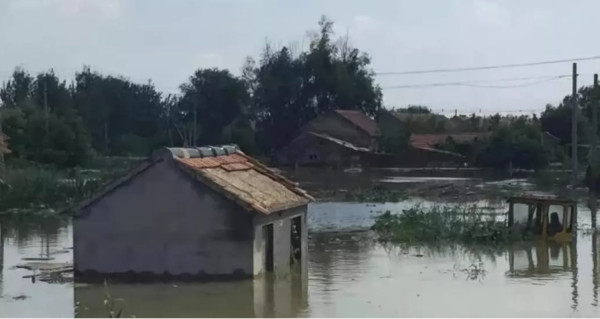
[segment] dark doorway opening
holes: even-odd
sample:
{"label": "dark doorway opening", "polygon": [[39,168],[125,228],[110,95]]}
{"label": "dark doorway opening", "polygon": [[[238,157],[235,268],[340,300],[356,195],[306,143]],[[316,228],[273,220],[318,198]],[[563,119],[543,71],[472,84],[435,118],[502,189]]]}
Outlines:
{"label": "dark doorway opening", "polygon": [[291,264],[301,260],[302,254],[301,248],[302,238],[302,222],[301,216],[299,216],[291,219],[291,243],[290,252]]}
{"label": "dark doorway opening", "polygon": [[274,256],[273,251],[274,253],[273,240],[273,224],[263,225],[263,231],[264,249],[265,247],[264,256],[264,269],[267,271],[273,271],[274,265]]}

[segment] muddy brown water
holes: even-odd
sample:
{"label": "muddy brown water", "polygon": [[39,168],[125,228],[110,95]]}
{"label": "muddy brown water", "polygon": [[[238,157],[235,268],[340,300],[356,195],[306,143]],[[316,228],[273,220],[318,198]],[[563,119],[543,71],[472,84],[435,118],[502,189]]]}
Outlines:
{"label": "muddy brown water", "polygon": [[[545,317],[600,316],[598,299],[600,239],[590,233],[590,214],[584,204],[580,205],[578,222],[581,229],[575,244],[552,247],[538,245],[498,249],[465,248],[458,246],[443,246],[431,248],[383,246],[372,241],[366,229],[371,225],[373,216],[384,210],[398,211],[420,201],[415,199],[402,203],[386,204],[316,203],[309,207],[310,236],[308,269],[277,278],[268,277],[252,281],[211,283],[110,284],[109,288],[118,308],[123,307],[123,317],[242,317],[265,316],[292,317],[400,317],[498,316]],[[0,265],[0,317],[74,317],[76,304],[78,317],[107,317],[104,302],[106,292],[103,285],[76,286],[72,283],[56,283],[34,282],[23,278],[30,271],[14,268],[25,257],[34,258],[48,256],[62,262],[72,260],[72,230],[68,221],[36,220],[32,221],[4,223]],[[498,212],[506,209],[500,200],[479,202],[480,206],[493,206]]]}

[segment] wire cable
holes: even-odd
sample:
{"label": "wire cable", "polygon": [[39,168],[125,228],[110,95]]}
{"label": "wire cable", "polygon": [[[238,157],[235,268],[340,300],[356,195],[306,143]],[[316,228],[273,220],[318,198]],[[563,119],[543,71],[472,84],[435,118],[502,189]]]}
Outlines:
{"label": "wire cable", "polygon": [[581,61],[598,60],[600,59],[600,55],[596,56],[567,59],[537,62],[525,63],[511,64],[507,64],[488,66],[453,68],[434,69],[426,70],[400,71],[401,72],[376,72],[375,74],[380,76],[393,75],[425,74],[434,73],[440,73],[461,72],[468,71],[485,70],[505,68],[511,68],[542,65],[562,63],[569,62]]}
{"label": "wire cable", "polygon": [[[488,80],[474,81],[452,82],[429,83],[421,84],[413,84],[401,85],[382,87],[382,89],[391,89],[414,88],[439,87],[452,86],[462,86],[482,88],[512,88],[530,86],[539,84],[558,79],[565,78],[570,78],[572,75],[563,74],[565,75],[547,76],[532,77],[512,78],[504,79]],[[534,80],[538,79],[539,81],[529,83],[513,85],[503,85],[499,86],[485,85],[478,84],[480,83],[505,82],[516,81],[530,80]]]}

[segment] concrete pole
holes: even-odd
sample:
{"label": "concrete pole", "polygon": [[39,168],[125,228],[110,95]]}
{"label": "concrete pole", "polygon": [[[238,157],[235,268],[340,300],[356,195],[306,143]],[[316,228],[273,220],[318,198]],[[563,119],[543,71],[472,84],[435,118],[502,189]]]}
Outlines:
{"label": "concrete pole", "polygon": [[594,73],[594,79],[592,97],[591,105],[592,109],[592,141],[590,157],[590,172],[588,184],[588,192],[590,196],[590,201],[591,223],[595,233],[597,223],[596,219],[597,203],[596,192],[599,190],[596,189],[596,181],[599,176],[598,175],[596,164],[596,149],[598,141],[598,135],[597,137],[598,127],[598,75]]}
{"label": "concrete pole", "polygon": [[572,161],[571,166],[572,174],[571,179],[571,185],[575,186],[577,179],[577,166],[578,162],[577,155],[578,144],[577,137],[577,112],[578,108],[577,103],[577,64],[573,62],[572,71],[572,101],[571,99],[572,107],[572,119],[571,142],[571,157]]}

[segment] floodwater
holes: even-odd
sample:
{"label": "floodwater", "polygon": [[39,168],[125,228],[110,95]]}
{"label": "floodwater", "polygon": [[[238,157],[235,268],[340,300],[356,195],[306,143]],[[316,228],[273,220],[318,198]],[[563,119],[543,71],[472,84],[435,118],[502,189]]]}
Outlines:
{"label": "floodwater", "polygon": [[[255,316],[302,317],[472,317],[476,316],[499,317],[559,317],[600,316],[598,285],[600,281],[600,238],[590,232],[590,214],[584,203],[580,204],[578,223],[581,230],[575,243],[558,246],[534,245],[499,249],[469,249],[459,246],[441,246],[436,248],[383,246],[373,241],[367,230],[374,216],[383,210],[399,211],[421,201],[415,199],[404,203],[390,204],[314,203],[309,208],[309,226],[310,232],[308,266],[304,271],[297,269],[290,274],[276,278],[270,277],[239,282],[197,283],[119,284],[111,283],[108,288],[116,303],[115,310],[123,308],[123,317],[251,317]],[[71,261],[72,231],[68,221],[38,220],[34,221],[5,221],[2,225],[0,269],[0,317],[107,317],[104,301],[107,291],[103,285],[76,285],[69,283],[32,282],[23,277],[31,272],[13,267],[23,262],[22,258],[50,257],[57,261]],[[505,209],[501,200],[491,200],[475,203],[499,212]],[[421,205],[434,205],[426,202]]]}

